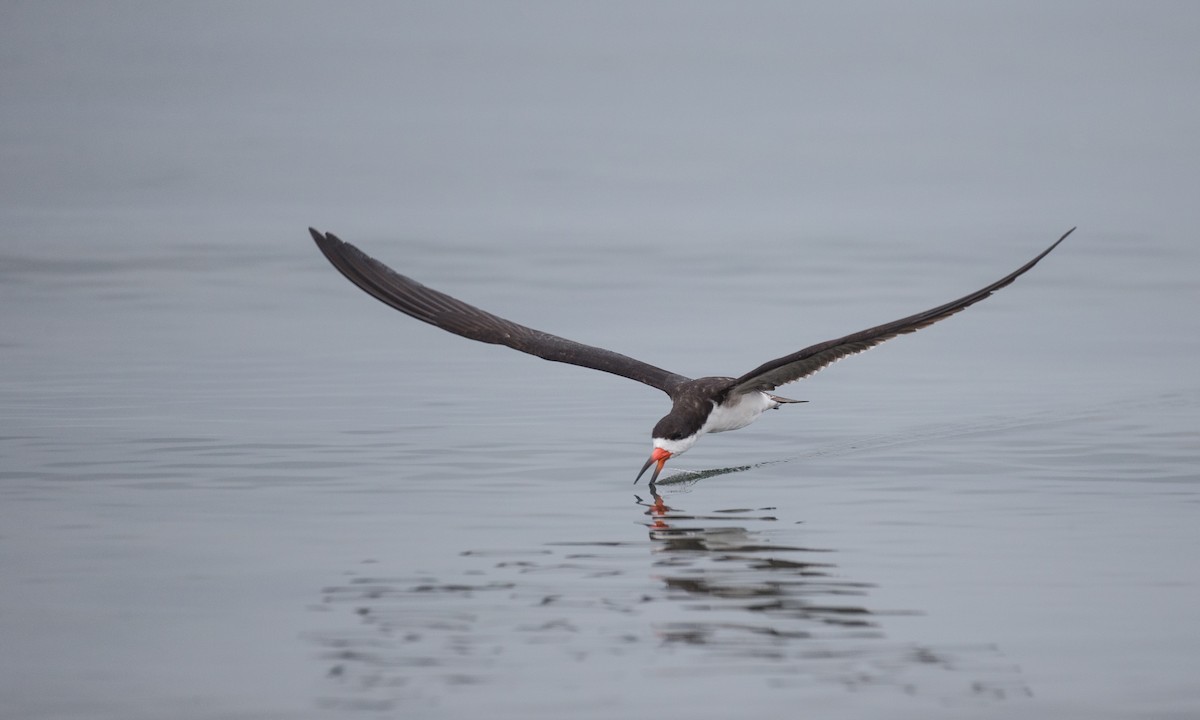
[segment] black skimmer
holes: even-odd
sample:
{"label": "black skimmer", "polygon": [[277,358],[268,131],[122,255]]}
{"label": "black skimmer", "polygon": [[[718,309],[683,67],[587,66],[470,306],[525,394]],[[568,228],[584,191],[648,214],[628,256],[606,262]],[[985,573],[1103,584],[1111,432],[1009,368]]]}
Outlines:
{"label": "black skimmer", "polygon": [[809,376],[838,360],[864,351],[894,337],[927,327],[984,299],[1030,270],[1076,229],[1069,230],[1052,245],[1012,273],[979,290],[932,309],[822,343],[767,362],[739,377],[706,377],[692,379],[606,349],[586,345],[509,321],[421,284],[397,272],[328,232],[323,234],[310,227],[310,233],[323,254],[350,281],[375,298],[416,319],[473,340],[502,345],[548,360],[595,369],[632,379],[668,393],[673,408],[652,428],[653,451],[634,483],[654,464],[649,484],[654,485],[666,461],[689,450],[702,434],[740,429],[755,421],[764,411],[788,403],[804,402],[781,397],[768,392],[780,386]]}

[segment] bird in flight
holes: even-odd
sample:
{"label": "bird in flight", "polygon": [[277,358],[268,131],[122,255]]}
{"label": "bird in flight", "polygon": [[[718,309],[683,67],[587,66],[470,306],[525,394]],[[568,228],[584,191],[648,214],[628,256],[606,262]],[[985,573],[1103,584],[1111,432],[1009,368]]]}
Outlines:
{"label": "bird in flight", "polygon": [[920,330],[959,312],[1012,283],[1057,247],[1075,228],[1067,231],[1055,243],[1018,269],[986,287],[934,308],[839,338],[822,342],[763,364],[739,377],[705,377],[692,379],[606,349],[591,346],[517,324],[431,288],[401,274],[332,234],[309,229],[322,254],[351,282],[380,301],[416,319],[475,341],[502,345],[552,361],[571,364],[619,375],[661,390],[671,398],[672,408],[652,429],[653,452],[634,481],[655,465],[649,484],[654,485],[667,460],[688,451],[703,434],[741,429],[755,421],[765,410],[799,402],[770,393],[779,386],[808,377],[836,361],[864,351],[894,337]]}

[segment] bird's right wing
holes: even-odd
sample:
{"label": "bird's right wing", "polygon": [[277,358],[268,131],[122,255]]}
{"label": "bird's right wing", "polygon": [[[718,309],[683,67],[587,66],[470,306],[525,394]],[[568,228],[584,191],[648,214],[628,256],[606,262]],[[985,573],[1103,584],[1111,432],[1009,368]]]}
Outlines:
{"label": "bird's right wing", "polygon": [[797,352],[768,362],[731,382],[725,392],[733,394],[772,390],[781,385],[810,376],[839,359],[862,352],[899,335],[914,332],[953,315],[986,298],[998,290],[1010,284],[1033,267],[1073,232],[1073,227],[1047,249],[1009,275],[975,292],[935,308],[833,340],[813,345]]}
{"label": "bird's right wing", "polygon": [[547,360],[581,366],[622,376],[654,387],[670,394],[672,389],[690,378],[670,372],[618,353],[580,343],[514,323],[419,283],[395,271],[330,233],[322,233],[310,228],[313,239],[326,257],[346,278],[373,297],[412,317],[458,335],[481,342],[503,345]]}

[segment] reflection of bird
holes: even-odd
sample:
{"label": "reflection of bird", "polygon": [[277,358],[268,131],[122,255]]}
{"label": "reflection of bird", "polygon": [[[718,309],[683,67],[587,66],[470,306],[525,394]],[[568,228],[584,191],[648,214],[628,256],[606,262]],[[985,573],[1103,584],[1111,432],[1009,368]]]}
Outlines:
{"label": "reflection of bird", "polygon": [[653,451],[637,478],[655,464],[650,481],[653,485],[667,460],[690,449],[702,434],[740,429],[755,421],[764,410],[778,408],[781,404],[798,402],[769,393],[778,386],[805,378],[841,358],[867,350],[891,338],[927,327],[972,305],[1004,287],[1033,267],[1075,229],[1069,230],[1059,240],[1013,273],[971,294],[932,309],[807,348],[767,362],[739,377],[707,377],[691,379],[609,350],[586,345],[511,322],[405,277],[331,234],[310,229],[312,236],[329,261],[349,280],[375,298],[415,318],[473,340],[502,345],[549,360],[582,366],[630,378],[667,392],[674,405],[652,430]]}

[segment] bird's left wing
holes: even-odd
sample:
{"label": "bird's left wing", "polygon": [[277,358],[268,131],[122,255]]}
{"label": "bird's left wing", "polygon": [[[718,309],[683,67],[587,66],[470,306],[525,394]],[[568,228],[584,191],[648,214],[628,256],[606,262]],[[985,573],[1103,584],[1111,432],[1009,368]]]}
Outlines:
{"label": "bird's left wing", "polygon": [[792,354],[770,361],[734,380],[729,385],[725,393],[734,394],[771,390],[781,385],[802,379],[845,357],[862,352],[899,335],[915,332],[957,313],[1010,284],[1033,267],[1073,232],[1072,227],[1051,246],[1011,274],[971,294],[932,309],[836,339],[816,344]]}
{"label": "bird's left wing", "polygon": [[524,326],[485,311],[420,283],[397,272],[331,233],[322,233],[310,228],[313,239],[326,258],[350,281],[369,294],[388,305],[412,317],[458,335],[482,342],[502,345],[549,360],[590,368],[622,376],[652,386],[670,394],[675,387],[689,378],[612,351],[584,344]]}

